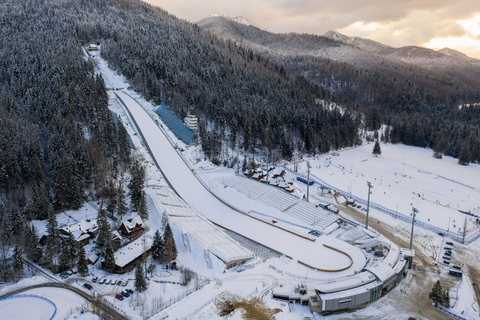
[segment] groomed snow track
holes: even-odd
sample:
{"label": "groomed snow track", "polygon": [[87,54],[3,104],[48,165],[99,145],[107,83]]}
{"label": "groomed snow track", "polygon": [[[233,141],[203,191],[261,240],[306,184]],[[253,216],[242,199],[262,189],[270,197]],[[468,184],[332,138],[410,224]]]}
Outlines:
{"label": "groomed snow track", "polygon": [[321,270],[341,270],[350,265],[351,259],[322,245],[325,243],[348,254],[354,262],[348,270],[341,272],[341,276],[362,270],[365,265],[365,258],[359,250],[341,241],[328,237],[322,237],[313,243],[310,239],[290,233],[258,220],[253,219],[244,213],[231,207],[211,193],[200,181],[195,173],[177,152],[176,148],[143,108],[132,98],[124,92],[115,92],[116,96],[120,99],[134,121],[156,164],[169,184],[182,199],[193,208],[213,223],[235,232],[245,237],[261,244],[275,251],[283,253],[296,261],[301,261],[305,264]]}

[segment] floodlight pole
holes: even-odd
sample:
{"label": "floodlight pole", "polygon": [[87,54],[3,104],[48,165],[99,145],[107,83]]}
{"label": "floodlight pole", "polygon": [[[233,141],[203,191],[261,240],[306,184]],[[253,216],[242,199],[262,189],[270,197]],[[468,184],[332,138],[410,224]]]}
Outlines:
{"label": "floodlight pole", "polygon": [[308,203],[309,201],[309,190],[310,182],[309,184],[310,180],[309,181],[310,170],[311,166],[309,161],[307,161],[307,169],[308,167],[307,174],[307,197],[306,199]]}
{"label": "floodlight pole", "polygon": [[367,208],[366,221],[366,229],[368,229],[368,225],[369,211],[370,192],[370,189],[373,188],[372,184],[370,184],[372,183],[367,181],[368,189],[369,187],[368,192]]}
{"label": "floodlight pole", "polygon": [[[413,237],[414,228],[414,225],[416,214],[419,211],[416,208],[412,207],[413,214],[412,215],[412,224],[411,235],[410,244],[409,248],[411,252],[412,249]],[[413,257],[410,257],[409,260],[409,269],[411,269],[413,261]]]}

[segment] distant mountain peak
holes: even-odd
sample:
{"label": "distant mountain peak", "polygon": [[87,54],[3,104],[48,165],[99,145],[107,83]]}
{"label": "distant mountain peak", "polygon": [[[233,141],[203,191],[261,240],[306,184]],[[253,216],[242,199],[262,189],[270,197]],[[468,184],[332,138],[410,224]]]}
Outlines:
{"label": "distant mountain peak", "polygon": [[247,26],[252,26],[268,32],[268,30],[264,28],[257,25],[246,18],[241,16],[233,16],[214,14],[210,14],[208,17],[198,22],[199,24],[203,24],[207,21],[209,22],[213,21],[217,19],[222,19],[222,18],[236,23]]}

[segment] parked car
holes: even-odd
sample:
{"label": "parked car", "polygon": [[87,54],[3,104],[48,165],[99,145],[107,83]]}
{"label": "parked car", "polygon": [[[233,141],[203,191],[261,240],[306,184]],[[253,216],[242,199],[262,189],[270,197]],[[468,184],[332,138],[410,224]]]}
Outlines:
{"label": "parked car", "polygon": [[444,260],[443,262],[444,264],[448,265],[451,263],[448,261]]}
{"label": "parked car", "polygon": [[461,267],[457,265],[453,265],[455,266],[452,266],[452,268],[459,270],[461,270]]}
{"label": "parked car", "polygon": [[83,286],[85,288],[89,290],[92,290],[93,287],[89,284],[88,283],[84,283]]}
{"label": "parked car", "polygon": [[107,279],[105,283],[107,285],[111,283],[111,279]]}
{"label": "parked car", "polygon": [[117,281],[116,280],[112,280],[111,285],[116,285],[117,283]]}
{"label": "parked car", "polygon": [[452,251],[452,248],[450,247],[444,247],[445,251],[446,250]]}
{"label": "parked car", "polygon": [[451,257],[445,256],[441,257],[445,260],[451,260]]}
{"label": "parked car", "polygon": [[68,278],[68,275],[64,272],[62,272],[58,275],[60,275],[60,277],[65,278],[63,279]]}
{"label": "parked car", "polygon": [[69,276],[73,274],[74,273],[70,270],[64,272]]}
{"label": "parked car", "polygon": [[117,293],[115,297],[120,300],[124,300],[124,296],[123,298],[122,294],[119,293],[118,295]]}
{"label": "parked car", "polygon": [[96,275],[92,280],[92,282],[96,283],[98,281],[98,277]]}
{"label": "parked car", "polygon": [[106,278],[102,278],[99,282],[99,284],[104,284],[105,283],[107,279]]}
{"label": "parked car", "polygon": [[453,242],[446,242],[446,246],[447,245],[453,246]]}
{"label": "parked car", "polygon": [[130,294],[133,294],[134,291],[130,289],[126,289],[125,291]]}
{"label": "parked car", "polygon": [[70,271],[74,274],[77,274],[77,269],[73,269]]}
{"label": "parked car", "polygon": [[126,287],[128,283],[128,280],[124,280],[121,284],[121,286]]}
{"label": "parked car", "polygon": [[451,251],[447,251],[446,250],[445,255],[450,256],[452,255],[452,252]]}
{"label": "parked car", "polygon": [[123,291],[121,293],[125,298],[126,296],[126,298],[130,296],[131,295],[127,292]]}

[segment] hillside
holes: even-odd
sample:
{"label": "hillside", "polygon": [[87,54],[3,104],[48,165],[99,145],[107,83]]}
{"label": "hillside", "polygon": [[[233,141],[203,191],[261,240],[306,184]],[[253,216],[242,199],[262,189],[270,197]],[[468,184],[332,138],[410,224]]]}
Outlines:
{"label": "hillside", "polygon": [[366,128],[377,130],[381,122],[389,124],[392,130],[384,137],[386,141],[401,142],[411,145],[433,147],[443,141],[440,152],[458,157],[463,144],[468,142],[472,162],[478,160],[478,153],[474,146],[479,143],[479,133],[473,120],[479,115],[479,108],[459,109],[461,105],[480,101],[480,61],[468,57],[451,49],[445,49],[438,51],[412,46],[394,48],[371,40],[346,36],[331,30],[322,36],[307,34],[275,34],[259,28],[249,23],[238,23],[237,20],[222,16],[212,16],[198,22],[199,26],[227,40],[233,41],[252,50],[266,55],[274,62],[295,74],[300,75],[331,92],[335,99],[344,101],[345,106],[364,112]]}

